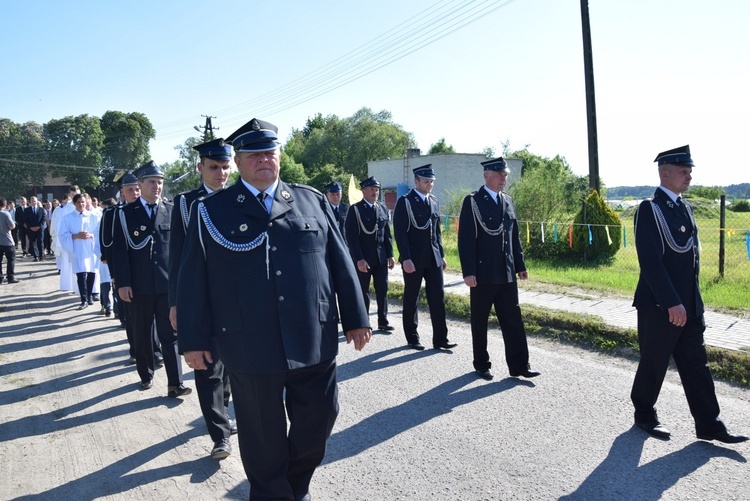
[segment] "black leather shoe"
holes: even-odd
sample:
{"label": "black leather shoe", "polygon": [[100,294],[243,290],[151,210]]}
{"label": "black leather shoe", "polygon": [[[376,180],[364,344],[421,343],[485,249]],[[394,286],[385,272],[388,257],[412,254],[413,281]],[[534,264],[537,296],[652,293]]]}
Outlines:
{"label": "black leather shoe", "polygon": [[394,329],[394,327],[388,324],[383,324],[385,325],[380,325],[378,326],[378,330],[389,331],[393,331]]}
{"label": "black leather shoe", "polygon": [[14,284],[19,283],[19,280],[18,280],[14,278],[9,278],[7,281],[8,284]]}
{"label": "black leather shoe", "polygon": [[725,443],[733,444],[734,443],[739,443],[747,441],[749,437],[742,435],[736,435],[730,434],[726,429],[719,432],[710,433],[706,434],[697,434],[698,439],[710,441],[715,440]]}
{"label": "black leather shoe", "polygon": [[140,384],[140,389],[145,390],[151,389],[153,385],[152,379],[147,381],[142,381]]}
{"label": "black leather shoe", "polygon": [[488,380],[488,381],[493,379],[494,377],[490,370],[486,369],[487,370],[476,370],[477,375],[483,379]]}
{"label": "black leather shoe", "polygon": [[537,371],[532,371],[530,365],[527,364],[527,366],[525,370],[516,372],[511,371],[510,374],[513,377],[517,377],[522,376],[526,378],[532,378],[540,375],[541,373]]}
{"label": "black leather shoe", "polygon": [[238,429],[235,420],[231,418],[227,417],[229,423],[230,435],[234,435],[238,433]]}
{"label": "black leather shoe", "polygon": [[222,439],[214,444],[214,447],[211,452],[211,458],[219,460],[228,457],[231,453],[231,446],[228,439]]}
{"label": "black leather shoe", "polygon": [[657,438],[664,439],[669,439],[671,435],[671,431],[662,424],[658,422],[649,422],[647,423],[635,423],[638,427],[645,431],[649,434]]}
{"label": "black leather shoe", "polygon": [[425,347],[419,342],[415,342],[413,343],[408,343],[407,346],[412,349],[419,351],[421,351],[425,349]]}
{"label": "black leather shoe", "polygon": [[165,363],[163,357],[155,357],[155,364],[159,367],[163,367]]}
{"label": "black leather shoe", "polygon": [[168,397],[175,398],[184,396],[188,395],[192,393],[192,389],[181,384],[182,385],[176,386],[168,386]]}
{"label": "black leather shoe", "polygon": [[434,345],[433,348],[437,350],[449,350],[456,347],[458,343],[445,342],[445,343]]}

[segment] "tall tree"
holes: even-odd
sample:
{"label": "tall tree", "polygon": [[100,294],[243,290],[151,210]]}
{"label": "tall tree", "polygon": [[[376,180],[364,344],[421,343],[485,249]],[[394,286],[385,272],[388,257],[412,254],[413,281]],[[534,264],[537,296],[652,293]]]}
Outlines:
{"label": "tall tree", "polygon": [[332,165],[346,173],[352,173],[359,179],[366,177],[368,161],[403,156],[405,149],[415,145],[413,135],[403,130],[401,126],[393,122],[391,113],[385,110],[376,113],[368,108],[362,108],[350,117],[342,119],[334,115],[323,117],[319,114],[308,120],[304,129],[294,129],[284,149],[295,161],[303,164],[308,177],[313,178],[327,165]]}
{"label": "tall tree", "polygon": [[44,131],[48,146],[49,159],[52,166],[50,170],[55,175],[63,177],[72,184],[94,188],[99,186],[103,170],[102,155],[104,139],[99,118],[84,114],[76,117],[70,116],[60,119],[52,120],[44,125]]}
{"label": "tall tree", "polygon": [[24,194],[30,186],[43,186],[46,173],[45,160],[45,145],[42,126],[35,122],[30,122],[20,125],[8,119],[0,119],[0,193],[9,198],[14,198]]}
{"label": "tall tree", "polygon": [[150,121],[144,114],[136,112],[128,113],[117,111],[108,111],[101,117],[101,129],[105,137],[102,155],[104,167],[112,170],[133,169],[149,160],[149,141],[155,137],[155,131]]}
{"label": "tall tree", "polygon": [[453,146],[447,144],[445,138],[443,137],[436,143],[432,144],[427,154],[451,153],[455,153]]}
{"label": "tall tree", "polygon": [[198,153],[193,147],[204,142],[202,137],[189,137],[183,144],[175,147],[178,150],[180,159],[176,161],[162,166],[165,176],[165,181],[171,196],[197,188],[201,183],[201,178],[200,174],[197,170],[197,164],[200,159]]}

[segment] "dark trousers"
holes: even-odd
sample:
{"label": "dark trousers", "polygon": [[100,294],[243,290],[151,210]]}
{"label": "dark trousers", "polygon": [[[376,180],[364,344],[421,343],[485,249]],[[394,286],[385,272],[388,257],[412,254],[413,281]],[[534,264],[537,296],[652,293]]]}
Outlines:
{"label": "dark trousers", "polygon": [[418,268],[412,273],[403,272],[404,280],[403,313],[402,320],[407,343],[414,343],[419,342],[418,328],[418,308],[419,294],[423,278],[425,283],[425,291],[430,313],[433,333],[432,345],[440,345],[447,342],[447,330],[445,314],[444,291],[444,282],[443,271],[441,267]]}
{"label": "dark trousers", "polygon": [[229,375],[223,364],[219,359],[216,350],[212,350],[213,363],[207,364],[207,370],[194,370],[195,384],[201,410],[208,429],[209,434],[213,442],[217,442],[223,439],[228,439],[230,435],[230,426],[227,412],[230,395],[230,388]]}
{"label": "dark trousers", "polygon": [[83,272],[79,272],[81,273],[76,273],[78,286],[81,299],[82,302],[90,302],[92,298],[92,294],[95,281],[96,275],[95,273]]}
{"label": "dark trousers", "polygon": [[111,282],[100,282],[100,296],[101,306],[106,310],[111,310],[112,303],[110,297],[111,286]]}
{"label": "dark trousers", "polygon": [[44,250],[47,254],[51,254],[52,253],[51,244],[51,236],[49,226],[47,226],[44,231],[44,236],[43,240]]}
{"label": "dark trousers", "polygon": [[34,257],[39,258],[44,258],[43,241],[43,231],[34,231],[28,230],[27,235],[29,242],[29,248],[28,252]]}
{"label": "dark trousers", "polygon": [[478,285],[470,289],[470,310],[474,365],[476,370],[486,370],[492,368],[487,347],[487,339],[488,319],[492,306],[494,306],[504,340],[506,360],[510,373],[514,374],[526,370],[528,366],[529,356],[526,335],[519,304],[517,283]]}
{"label": "dark trousers", "polygon": [[18,235],[20,243],[21,250],[23,255],[27,254],[29,250],[28,247],[27,230],[22,224],[18,226]]}
{"label": "dark trousers", "polygon": [[[326,445],[338,413],[338,406],[335,359],[314,366],[277,373],[257,374],[230,372],[230,376],[238,428],[238,438],[243,465],[251,487],[250,500],[299,500],[308,495],[310,481],[315,470],[323,460]],[[287,433],[287,416],[290,423]]]}
{"label": "dark trousers", "polygon": [[142,294],[134,293],[128,312],[133,325],[133,338],[137,368],[141,381],[152,381],[155,368],[154,343],[152,331],[152,327],[155,321],[157,335],[161,345],[163,358],[169,386],[177,386],[182,384],[182,370],[181,361],[177,349],[177,336],[171,326],[169,319],[169,307],[167,294]]}
{"label": "dark trousers", "polygon": [[15,247],[11,245],[0,245],[0,282],[3,278],[2,271],[3,257],[7,261],[6,270],[6,275],[9,280],[15,278],[14,268],[15,266]]}
{"label": "dark trousers", "polygon": [[631,399],[635,408],[635,420],[638,424],[658,421],[655,406],[669,365],[670,355],[674,358],[691,413],[695,421],[696,430],[698,434],[717,432],[726,429],[719,417],[720,411],[711,374],[707,364],[707,356],[703,336],[705,325],[703,316],[690,318],[684,327],[679,327],[669,323],[668,312],[650,313],[638,311],[638,334],[640,354],[640,360],[631,393]]}
{"label": "dark trousers", "polygon": [[357,273],[363,294],[366,309],[369,313],[370,298],[369,296],[370,280],[372,276],[374,288],[376,293],[378,325],[388,325],[387,317],[388,309],[387,297],[388,285],[388,270],[387,265],[379,265],[370,268],[365,274],[357,270]]}
{"label": "dark trousers", "polygon": [[15,248],[18,248],[19,240],[19,225],[15,225],[17,226],[12,230],[11,229],[11,233]]}

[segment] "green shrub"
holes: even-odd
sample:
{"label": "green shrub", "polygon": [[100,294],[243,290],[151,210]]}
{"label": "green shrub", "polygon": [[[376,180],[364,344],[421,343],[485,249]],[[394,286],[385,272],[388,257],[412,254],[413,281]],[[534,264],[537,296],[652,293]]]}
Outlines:
{"label": "green shrub", "polygon": [[[573,247],[577,254],[586,260],[605,261],[615,256],[620,247],[621,241],[621,222],[619,217],[605,202],[595,190],[591,190],[585,201],[582,209],[576,216],[574,220],[575,224],[573,228]],[[607,235],[607,226],[609,230],[609,239]],[[590,241],[589,227],[591,232],[591,243]],[[610,238],[612,243],[608,243]]]}
{"label": "green shrub", "polygon": [[741,200],[734,202],[730,207],[731,210],[735,212],[750,212],[750,203],[746,200]]}

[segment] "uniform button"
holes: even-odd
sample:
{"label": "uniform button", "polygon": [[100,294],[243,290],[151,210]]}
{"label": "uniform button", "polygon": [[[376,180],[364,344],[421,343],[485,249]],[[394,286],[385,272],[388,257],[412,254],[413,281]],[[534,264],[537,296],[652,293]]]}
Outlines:
{"label": "uniform button", "polygon": [[282,302],[284,301],[284,296],[279,296],[279,301]]}
{"label": "uniform button", "polygon": [[222,327],[222,332],[226,332],[226,327]]}
{"label": "uniform button", "polygon": [[268,227],[272,227],[273,226],[273,222],[269,222],[268,225]]}
{"label": "uniform button", "polygon": [[275,272],[276,276],[281,276],[282,272],[279,270],[278,270]]}
{"label": "uniform button", "polygon": [[277,247],[276,246],[272,246],[271,249],[273,252],[277,251]]}

